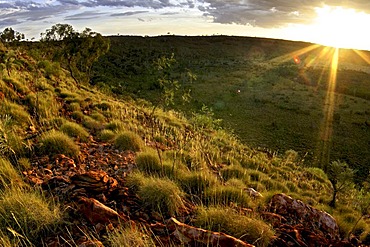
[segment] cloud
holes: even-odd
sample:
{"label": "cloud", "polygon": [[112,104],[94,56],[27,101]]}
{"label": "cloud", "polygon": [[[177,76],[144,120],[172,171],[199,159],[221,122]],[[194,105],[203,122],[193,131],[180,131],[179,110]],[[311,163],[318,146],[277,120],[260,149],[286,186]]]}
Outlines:
{"label": "cloud", "polygon": [[353,8],[359,11],[370,13],[370,0],[356,0],[352,1],[340,0],[328,0],[324,1],[320,0],[301,1],[283,0],[274,0],[276,1],[265,0],[203,0],[204,5],[200,5],[198,9],[203,12],[205,16],[212,17],[214,22],[226,24],[236,23],[237,24],[258,26],[267,28],[284,26],[289,23],[306,23],[314,16],[316,7],[322,6],[325,4],[331,6],[340,6]]}
{"label": "cloud", "polygon": [[120,13],[111,14],[110,16],[114,17],[125,16],[130,16],[144,13],[148,13],[150,11],[130,11],[126,12]]}
{"label": "cloud", "polygon": [[107,14],[105,13],[104,13],[96,11],[86,11],[84,12],[68,16],[65,17],[65,20],[79,20],[90,19],[97,18],[101,16]]}

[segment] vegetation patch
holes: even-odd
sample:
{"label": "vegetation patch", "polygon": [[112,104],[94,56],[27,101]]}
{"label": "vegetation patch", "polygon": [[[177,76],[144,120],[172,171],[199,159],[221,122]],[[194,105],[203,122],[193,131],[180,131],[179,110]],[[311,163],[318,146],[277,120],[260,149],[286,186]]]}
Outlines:
{"label": "vegetation patch", "polygon": [[82,141],[86,142],[89,136],[89,134],[83,127],[76,123],[68,121],[69,122],[65,122],[60,128],[60,131],[68,135],[68,136],[77,138],[81,140]]}
{"label": "vegetation patch", "polygon": [[210,208],[199,207],[196,216],[194,224],[199,227],[210,230],[218,232],[222,232],[230,235],[240,239],[254,245],[263,247],[268,246],[270,241],[274,235],[274,232],[271,227],[264,222],[262,220],[241,215],[237,212],[230,208],[220,207],[208,207]]}
{"label": "vegetation patch", "polygon": [[127,150],[136,151],[134,152],[141,151],[144,147],[145,145],[141,137],[134,132],[129,131],[125,131],[125,132],[118,133],[116,137],[114,142],[114,146],[120,150],[124,151]]}
{"label": "vegetation patch", "polygon": [[41,155],[47,155],[51,156],[59,154],[62,154],[75,158],[78,156],[79,152],[79,148],[68,135],[67,135],[62,132],[53,130],[43,134],[40,139],[37,147],[40,154]]}

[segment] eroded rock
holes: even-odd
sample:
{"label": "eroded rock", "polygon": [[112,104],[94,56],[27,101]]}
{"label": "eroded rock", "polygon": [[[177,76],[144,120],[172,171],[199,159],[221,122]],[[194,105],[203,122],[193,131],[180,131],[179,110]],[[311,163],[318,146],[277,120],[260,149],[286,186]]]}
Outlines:
{"label": "eroded rock", "polygon": [[332,216],[325,212],[314,208],[306,204],[299,200],[294,199],[282,193],[273,196],[270,201],[268,211],[275,213],[282,216],[287,220],[287,224],[292,225],[297,225],[301,224],[313,232],[321,233],[321,235],[334,240],[338,240],[340,238],[339,233],[339,228],[335,220]]}

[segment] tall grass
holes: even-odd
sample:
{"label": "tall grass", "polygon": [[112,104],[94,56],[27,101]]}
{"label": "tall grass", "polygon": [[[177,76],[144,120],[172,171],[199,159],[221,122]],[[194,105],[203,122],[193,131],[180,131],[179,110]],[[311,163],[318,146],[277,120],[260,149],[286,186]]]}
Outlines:
{"label": "tall grass", "polygon": [[79,152],[79,148],[73,141],[69,136],[61,132],[52,130],[54,131],[45,132],[41,137],[38,144],[38,148],[39,154],[44,155],[50,155],[50,156],[58,154],[64,154],[68,156],[76,158],[78,156]]}
{"label": "tall grass", "polygon": [[219,207],[208,207],[210,208],[199,207],[197,211],[196,216],[194,223],[196,226],[213,231],[222,232],[233,236],[254,245],[263,247],[268,246],[270,241],[274,234],[274,232],[271,227],[261,220],[256,218],[252,218],[242,215],[230,208],[217,206]]}
{"label": "tall grass", "polygon": [[[27,191],[19,189],[9,189],[0,193],[0,231],[7,232],[9,238],[22,236],[19,240],[24,241],[26,247],[32,243],[36,244],[36,240],[41,236],[46,234],[54,229],[54,228],[61,220],[61,213],[58,206],[49,202],[37,191]],[[13,232],[11,235],[9,231]]]}

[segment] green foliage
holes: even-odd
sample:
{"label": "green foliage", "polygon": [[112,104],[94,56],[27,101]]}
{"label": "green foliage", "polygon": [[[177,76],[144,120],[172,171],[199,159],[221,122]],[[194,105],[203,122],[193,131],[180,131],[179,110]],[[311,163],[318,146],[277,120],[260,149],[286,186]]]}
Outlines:
{"label": "green foliage", "polygon": [[139,189],[138,194],[144,206],[150,210],[156,212],[166,215],[172,216],[177,214],[181,212],[181,210],[185,208],[184,201],[184,194],[178,186],[172,181],[168,179],[156,178],[148,178],[144,180],[144,182]]}
{"label": "green foliage", "polygon": [[114,143],[115,147],[122,151],[129,150],[137,152],[143,149],[145,144],[139,135],[133,132],[129,131],[125,131],[125,132],[118,133],[115,139]]}
{"label": "green foliage", "polygon": [[330,163],[327,169],[327,176],[333,187],[333,195],[332,199],[330,203],[330,206],[335,207],[337,193],[341,192],[353,183],[354,171],[350,168],[349,167],[347,163],[339,161],[332,161],[334,162]]}
{"label": "green foliage", "polygon": [[24,34],[14,30],[10,27],[11,28],[6,28],[2,31],[4,32],[0,32],[0,41],[6,43],[10,42],[14,42],[18,41],[18,42],[26,38]]}
{"label": "green foliage", "polygon": [[58,49],[59,55],[57,56],[62,63],[66,64],[73,79],[78,83],[85,83],[89,82],[93,63],[98,60],[98,58],[104,54],[109,50],[110,44],[109,40],[105,38],[100,34],[92,31],[91,29],[87,28],[82,32],[80,33],[73,29],[72,25],[66,24],[58,24],[54,25],[44,33],[42,33],[41,41],[49,43],[57,42],[59,46],[53,47]]}
{"label": "green foliage", "polygon": [[230,235],[240,239],[248,243],[258,246],[268,246],[270,241],[274,237],[274,232],[271,227],[261,220],[254,218],[250,218],[246,216],[240,214],[232,209],[223,207],[214,207],[204,208],[202,207],[198,209],[194,224],[199,227],[210,230],[218,232],[222,232]]}
{"label": "green foliage", "polygon": [[[20,240],[24,241],[25,246],[30,246],[32,241],[36,245],[36,241],[40,235],[45,234],[61,221],[61,213],[58,206],[50,203],[37,191],[30,192],[17,189],[11,189],[0,193],[0,231],[9,233],[8,238],[21,236]],[[10,234],[9,230],[16,234]]]}
{"label": "green foliage", "polygon": [[52,76],[56,76],[57,77],[61,75],[61,68],[59,63],[57,62],[52,62],[48,60],[43,60],[38,63],[38,67],[44,70],[45,74],[46,77],[49,78]]}
{"label": "green foliage", "polygon": [[[96,131],[103,129],[103,123],[89,116],[83,116],[83,123],[82,121],[83,126],[89,129],[89,130]],[[77,118],[81,115],[78,116],[76,113]]]}
{"label": "green foliage", "polygon": [[5,156],[10,158],[14,158],[17,156],[21,156],[24,154],[26,146],[22,139],[22,138],[16,131],[16,129],[14,129],[13,122],[11,117],[7,115],[6,115],[2,118],[0,118],[0,155]]}
{"label": "green foliage", "polygon": [[82,141],[86,142],[89,136],[89,134],[83,127],[76,123],[67,121],[60,127],[60,131],[66,134],[71,137],[79,138]]}
{"label": "green foliage", "polygon": [[43,134],[39,140],[38,147],[38,151],[40,155],[47,155],[51,156],[59,154],[63,154],[74,158],[78,158],[77,157],[79,153],[79,148],[73,141],[70,137],[62,132],[52,130]]}

